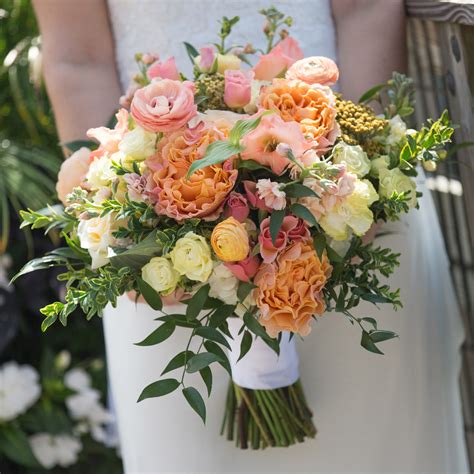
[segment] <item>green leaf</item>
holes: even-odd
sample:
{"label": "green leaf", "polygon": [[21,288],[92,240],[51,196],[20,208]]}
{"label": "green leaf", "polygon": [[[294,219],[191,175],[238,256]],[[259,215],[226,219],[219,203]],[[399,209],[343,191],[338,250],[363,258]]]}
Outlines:
{"label": "green leaf", "polygon": [[206,339],[211,340],[215,342],[225,346],[230,350],[231,348],[226,338],[216,329],[212,327],[207,326],[203,326],[195,329],[195,334]]}
{"label": "green leaf", "polygon": [[199,56],[199,52],[196,50],[194,46],[187,42],[183,42],[184,45],[186,49],[186,51],[193,65],[194,65],[194,58],[198,56]]}
{"label": "green leaf", "polygon": [[368,322],[370,324],[375,328],[373,329],[377,329],[377,322],[374,318],[370,317],[364,317],[360,320],[363,321]]}
{"label": "green leaf", "polygon": [[182,392],[185,398],[191,407],[202,419],[205,424],[206,418],[206,409],[204,401],[202,397],[198,391],[193,387],[187,387],[182,390]]}
{"label": "green leaf", "polygon": [[285,216],[285,210],[276,210],[271,213],[270,218],[270,233],[273,245],[274,244],[275,245],[276,240]]}
{"label": "green leaf", "polygon": [[24,466],[31,468],[40,469],[41,466],[33,454],[29,441],[25,433],[19,428],[10,422],[9,424],[3,425],[0,429],[0,451],[8,458],[15,463]]}
{"label": "green leaf", "polygon": [[363,330],[360,344],[363,347],[367,350],[374,353],[383,355],[383,352],[379,350],[370,336],[365,330],[364,332]]}
{"label": "green leaf", "polygon": [[257,286],[250,282],[246,282],[240,281],[238,286],[237,295],[240,302],[243,302],[248,295],[253,289],[257,288]]}
{"label": "green leaf", "polygon": [[34,271],[56,267],[66,266],[67,259],[61,256],[52,254],[47,254],[45,256],[31,260],[23,266],[19,272],[12,277],[11,284],[15,281],[21,276]]}
{"label": "green leaf", "polygon": [[240,147],[240,142],[241,138],[251,131],[255,129],[259,125],[261,120],[263,116],[274,112],[270,111],[265,111],[257,117],[252,119],[242,119],[237,121],[234,125],[229,134],[229,143],[236,147]]}
{"label": "green leaf", "polygon": [[212,387],[212,383],[213,379],[212,374],[210,367],[205,367],[199,371],[202,378],[205,384],[207,389],[208,395],[209,396],[211,395]]}
{"label": "green leaf", "polygon": [[158,344],[164,341],[170,337],[173,333],[176,327],[174,323],[170,321],[164,323],[155,330],[148,336],[142,341],[138,343],[135,343],[135,345],[140,346],[149,346]]}
{"label": "green leaf", "polygon": [[186,350],[179,353],[171,359],[163,371],[162,370],[161,376],[178,368],[183,367],[186,363],[194,354],[191,350],[186,351]]}
{"label": "green leaf", "polygon": [[213,165],[222,163],[233,156],[238,154],[242,150],[239,146],[235,146],[226,141],[215,141],[208,146],[204,157],[198,160],[195,160],[191,165],[186,175],[186,179],[189,179],[193,173],[200,169]]}
{"label": "green leaf", "polygon": [[186,371],[190,373],[195,373],[215,362],[221,361],[221,358],[214,354],[215,353],[208,352],[202,353],[192,356],[188,362]]}
{"label": "green leaf", "polygon": [[303,205],[298,203],[293,203],[290,208],[290,212],[294,214],[294,215],[303,219],[312,225],[317,226],[317,222],[314,216],[308,208]]}
{"label": "green leaf", "polygon": [[384,296],[371,293],[363,293],[359,295],[359,296],[366,301],[368,301],[375,304],[378,303],[391,303],[392,301],[391,299]]}
{"label": "green leaf", "polygon": [[283,189],[287,197],[299,198],[304,197],[318,197],[318,194],[312,189],[302,184],[297,183],[293,183],[284,187]]}
{"label": "green leaf", "polygon": [[217,308],[215,312],[211,316],[208,324],[212,327],[217,328],[233,314],[235,310],[236,305],[222,305],[221,307]]}
{"label": "green leaf", "polygon": [[261,338],[266,344],[278,354],[279,354],[279,344],[277,340],[270,337],[267,333],[264,328],[257,320],[253,315],[247,312],[244,316],[244,322],[247,328],[253,333],[257,336]]}
{"label": "green leaf", "polygon": [[224,351],[219,345],[212,341],[207,340],[203,343],[206,350],[216,355],[219,359],[218,363],[227,371],[230,376],[232,375],[230,365],[227,356]]}
{"label": "green leaf", "polygon": [[192,297],[191,299],[187,300],[186,319],[189,321],[195,320],[203,308],[209,293],[210,287],[208,283],[199,289]]}
{"label": "green leaf", "polygon": [[326,247],[326,238],[324,234],[323,233],[319,233],[315,235],[313,239],[313,243],[314,247],[319,259],[321,260],[323,256],[324,251]]}
{"label": "green leaf", "polygon": [[90,149],[93,150],[98,147],[97,146],[97,142],[96,142],[92,140],[74,140],[76,141],[63,142],[62,141],[61,146],[65,148],[72,153],[73,153],[79,150],[80,148],[85,147]]}
{"label": "green leaf", "polygon": [[138,270],[148,263],[151,258],[158,255],[162,252],[162,245],[156,240],[156,232],[154,231],[139,243],[128,249],[110,258],[110,263],[118,268],[127,267]]}
{"label": "green leaf", "polygon": [[346,293],[343,288],[341,288],[339,294],[338,298],[336,302],[336,306],[335,308],[336,312],[341,312],[344,310],[345,306],[345,301]]}
{"label": "green leaf", "polygon": [[240,354],[238,360],[239,361],[247,354],[251,347],[252,343],[252,336],[250,332],[246,330],[245,330],[243,334],[240,346]]}
{"label": "green leaf", "polygon": [[268,168],[253,160],[249,159],[244,160],[240,159],[237,163],[237,168],[240,169],[246,169],[252,171],[260,170],[261,169],[271,172],[272,171]]}
{"label": "green leaf", "polygon": [[383,330],[373,330],[369,332],[371,340],[375,343],[377,343],[396,338],[399,336],[397,334],[391,331]]}
{"label": "green leaf", "polygon": [[361,103],[366,102],[373,98],[376,94],[384,88],[386,87],[386,83],[382,84],[380,84],[373,87],[364,93],[359,99],[359,103]]}
{"label": "green leaf", "polygon": [[147,386],[142,392],[139,398],[138,397],[138,402],[150,398],[160,397],[168,394],[172,392],[178,388],[180,384],[178,380],[169,378],[171,379],[165,379],[154,382]]}
{"label": "green leaf", "polygon": [[163,306],[161,298],[157,291],[140,277],[137,277],[136,279],[139,291],[146,301],[151,308],[157,311],[161,311]]}

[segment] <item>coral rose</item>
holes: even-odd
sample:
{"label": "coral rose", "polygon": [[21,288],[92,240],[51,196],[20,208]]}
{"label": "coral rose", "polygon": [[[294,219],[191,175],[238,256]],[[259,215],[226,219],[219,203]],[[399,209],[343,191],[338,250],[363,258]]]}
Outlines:
{"label": "coral rose", "polygon": [[179,221],[191,218],[202,218],[206,220],[214,220],[219,216],[228,195],[234,186],[238,172],[232,168],[231,161],[206,167],[195,172],[187,180],[186,175],[191,165],[194,161],[202,158],[209,144],[215,141],[224,139],[225,135],[217,129],[202,127],[202,124],[195,129],[178,131],[162,139],[158,146],[157,154],[146,162],[148,166],[153,172],[152,179],[156,186],[151,193],[156,202],[155,207],[157,214],[166,215]]}
{"label": "coral rose", "polygon": [[253,281],[259,288],[255,290],[256,294],[257,305],[261,313],[259,320],[271,337],[275,337],[282,331],[291,331],[306,337],[311,331],[310,323],[313,316],[323,314],[325,307],[323,296],[323,289],[331,273],[332,269],[324,253],[322,260],[319,259],[313,247],[309,244],[299,242],[291,245],[271,264],[262,264]]}
{"label": "coral rose", "polygon": [[337,82],[339,75],[339,71],[335,62],[327,57],[319,56],[312,56],[296,61],[289,69],[286,74],[286,78],[291,80],[296,79],[300,80],[309,84],[320,84],[324,86],[329,86]]}
{"label": "coral rose", "polygon": [[245,226],[241,223],[232,217],[230,217],[219,223],[214,229],[211,236],[211,245],[217,257],[221,260],[227,262],[234,262],[246,259],[249,253],[249,238]]}
{"label": "coral rose", "polygon": [[311,85],[299,80],[275,79],[271,85],[263,88],[260,97],[260,105],[265,109],[277,111],[285,122],[291,122],[296,121],[300,126],[305,137],[313,142],[319,149],[324,150],[333,144],[339,133],[336,119],[335,96],[329,88],[317,84]]}
{"label": "coral rose", "polygon": [[75,187],[79,187],[84,181],[89,169],[91,149],[85,147],[81,147],[62,163],[58,176],[58,180],[56,186],[56,190],[61,203],[66,204],[67,195],[72,192]]}
{"label": "coral rose", "polygon": [[169,132],[177,130],[185,125],[197,112],[197,107],[194,102],[194,96],[195,88],[194,84],[188,81],[181,82],[169,79],[163,79],[152,83],[136,91],[131,104],[131,114],[134,119],[140,126],[146,130],[154,132]]}
{"label": "coral rose", "polygon": [[224,214],[227,218],[231,216],[240,222],[244,222],[247,218],[250,211],[247,199],[242,194],[235,192],[231,192],[227,200],[226,205],[226,209]]}
{"label": "coral rose", "polygon": [[251,98],[251,86],[253,75],[253,71],[226,70],[224,74],[225,85],[224,94],[224,101],[227,106],[231,108],[242,108],[250,102]]}

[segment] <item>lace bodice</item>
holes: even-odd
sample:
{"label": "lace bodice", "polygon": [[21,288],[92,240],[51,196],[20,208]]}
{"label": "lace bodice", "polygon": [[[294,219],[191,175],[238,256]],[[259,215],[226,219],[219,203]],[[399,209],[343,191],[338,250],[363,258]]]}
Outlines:
{"label": "lace bodice", "polygon": [[274,5],[281,11],[293,17],[294,23],[290,30],[291,34],[297,38],[306,55],[324,55],[335,59],[336,51],[335,31],[331,13],[329,0],[108,0],[111,22],[115,39],[116,56],[122,84],[125,89],[136,70],[134,60],[135,53],[140,52],[158,53],[162,57],[175,56],[180,70],[190,74],[191,64],[186,54],[183,41],[191,43],[198,48],[208,45],[217,40],[218,22],[224,15],[229,17],[240,16],[241,20],[235,27],[230,42],[244,45],[250,42],[255,46],[263,47],[265,39],[262,30],[264,18],[257,12],[261,9]]}

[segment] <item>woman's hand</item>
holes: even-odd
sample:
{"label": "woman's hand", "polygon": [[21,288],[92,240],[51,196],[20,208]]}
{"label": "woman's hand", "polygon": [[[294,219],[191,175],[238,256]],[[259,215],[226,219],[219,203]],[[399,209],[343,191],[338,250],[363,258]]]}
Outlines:
{"label": "woman's hand", "polygon": [[379,220],[379,221],[374,223],[369,230],[362,238],[362,242],[366,245],[370,243],[375,239],[376,235],[380,229],[383,224],[383,221]]}

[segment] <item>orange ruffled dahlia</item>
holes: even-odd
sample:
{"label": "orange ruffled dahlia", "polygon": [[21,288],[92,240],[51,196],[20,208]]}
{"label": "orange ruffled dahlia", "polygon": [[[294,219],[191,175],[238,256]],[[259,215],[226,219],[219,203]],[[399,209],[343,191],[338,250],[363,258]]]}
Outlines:
{"label": "orange ruffled dahlia", "polygon": [[204,127],[202,124],[196,128],[177,131],[163,138],[159,144],[157,154],[146,163],[153,172],[152,179],[155,186],[152,194],[156,200],[155,211],[159,214],[173,218],[178,221],[191,218],[201,218],[207,220],[215,220],[220,214],[226,198],[234,186],[237,177],[238,171],[234,169],[230,160],[198,170],[187,179],[186,175],[191,164],[196,160],[201,159],[204,155],[208,145],[217,140],[225,140],[225,133],[212,127]]}
{"label": "orange ruffled dahlia", "polygon": [[260,105],[265,109],[277,111],[285,122],[295,121],[299,123],[305,137],[315,142],[321,148],[327,147],[333,144],[339,133],[336,119],[335,96],[328,87],[317,84],[310,85],[300,80],[274,79],[271,85],[264,87],[260,95]]}
{"label": "orange ruffled dahlia", "polygon": [[304,336],[308,335],[312,329],[310,325],[313,315],[322,315],[325,309],[322,291],[332,271],[332,267],[324,254],[321,262],[311,244],[299,242],[290,246],[277,258],[276,262],[269,264],[262,264],[253,282],[259,287],[255,290],[257,302],[261,315],[259,320],[271,337],[275,337],[282,331],[291,331]]}

